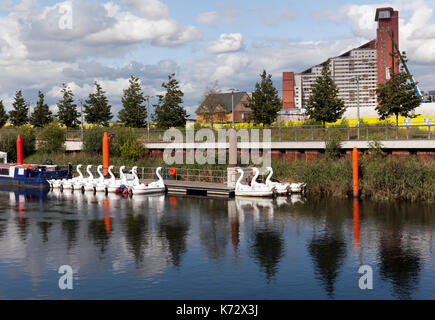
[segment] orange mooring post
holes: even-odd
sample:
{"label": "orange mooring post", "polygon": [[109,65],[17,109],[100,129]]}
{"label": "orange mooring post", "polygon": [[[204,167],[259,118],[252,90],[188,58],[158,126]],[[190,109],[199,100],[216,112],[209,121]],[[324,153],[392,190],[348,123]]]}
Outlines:
{"label": "orange mooring post", "polygon": [[353,150],[352,155],[353,173],[353,196],[358,198],[359,194],[358,175],[358,151],[356,147],[354,147]]}
{"label": "orange mooring post", "polygon": [[17,164],[23,164],[22,141],[20,134],[18,134],[16,143],[17,153]]}
{"label": "orange mooring post", "polygon": [[103,138],[103,172],[104,176],[107,175],[108,171],[109,163],[109,143],[108,134],[109,133],[105,132]]}

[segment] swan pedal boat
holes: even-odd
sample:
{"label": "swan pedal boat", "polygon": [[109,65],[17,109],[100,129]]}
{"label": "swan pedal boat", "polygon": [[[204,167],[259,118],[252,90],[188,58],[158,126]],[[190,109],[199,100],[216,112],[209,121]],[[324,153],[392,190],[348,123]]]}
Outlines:
{"label": "swan pedal boat", "polygon": [[243,170],[238,168],[235,174],[240,174],[240,176],[236,183],[235,192],[235,196],[254,197],[273,197],[275,194],[275,188],[268,187],[264,184],[257,183],[255,180],[259,175],[258,169],[254,168],[253,169],[256,173],[253,179],[252,178],[251,186],[241,184],[244,174]]}

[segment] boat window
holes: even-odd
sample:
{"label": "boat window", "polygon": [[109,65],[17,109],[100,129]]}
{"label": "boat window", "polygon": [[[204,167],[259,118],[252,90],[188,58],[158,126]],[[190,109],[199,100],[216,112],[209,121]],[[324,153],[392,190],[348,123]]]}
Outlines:
{"label": "boat window", "polygon": [[9,168],[0,168],[0,175],[5,175],[9,176]]}

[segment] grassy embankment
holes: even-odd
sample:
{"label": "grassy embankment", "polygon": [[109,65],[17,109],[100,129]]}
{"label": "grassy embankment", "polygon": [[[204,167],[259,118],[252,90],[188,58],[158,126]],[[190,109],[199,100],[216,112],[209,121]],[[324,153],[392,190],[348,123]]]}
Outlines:
{"label": "grassy embankment", "polygon": [[[370,198],[376,200],[399,200],[435,202],[435,161],[429,160],[425,161],[412,157],[400,159],[364,156],[359,160],[359,169],[360,177],[359,182],[361,197]],[[346,159],[329,159],[325,157],[317,161],[312,162],[298,161],[290,163],[282,161],[273,161],[274,177],[281,181],[298,182],[304,181],[307,185],[307,196],[312,197],[346,197],[352,195],[352,168],[351,161]],[[54,163],[63,164],[70,162],[74,165],[80,163],[85,164],[101,164],[101,156],[97,154],[91,154],[82,152],[73,156],[63,153],[49,154],[51,155],[37,153],[27,158],[25,162],[41,163],[49,157]],[[162,160],[154,159],[141,159],[134,161],[130,161],[117,157],[110,157],[111,164],[118,166],[122,165],[131,166],[136,165],[140,167],[155,167],[159,166],[168,167]],[[196,165],[174,165],[179,168],[226,170],[226,165]]]}

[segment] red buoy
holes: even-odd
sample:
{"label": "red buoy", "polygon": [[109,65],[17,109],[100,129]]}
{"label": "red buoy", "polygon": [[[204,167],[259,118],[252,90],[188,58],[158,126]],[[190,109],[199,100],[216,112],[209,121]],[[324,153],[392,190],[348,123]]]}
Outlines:
{"label": "red buoy", "polygon": [[18,134],[16,143],[17,153],[17,164],[23,164],[23,155],[22,144],[22,140],[20,134]]}

